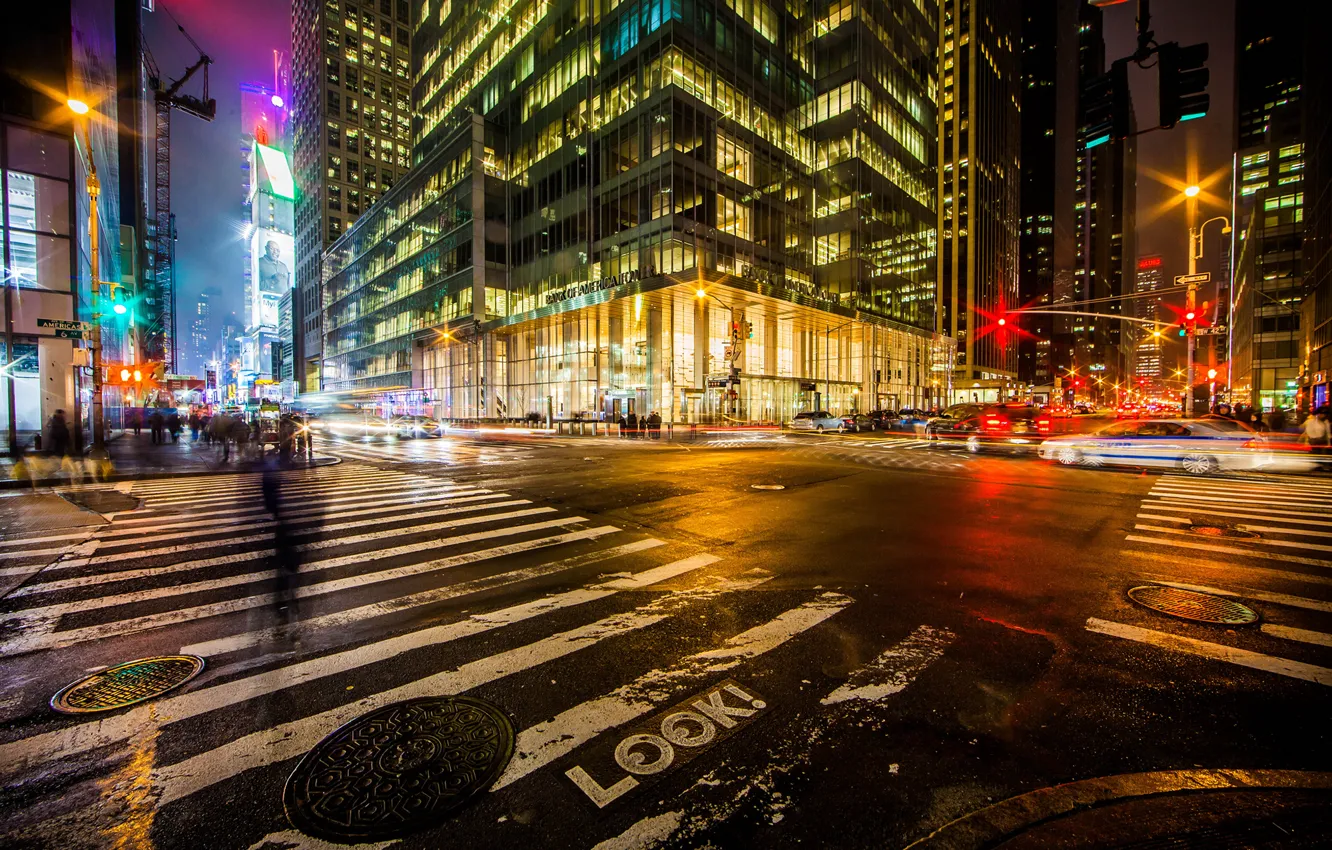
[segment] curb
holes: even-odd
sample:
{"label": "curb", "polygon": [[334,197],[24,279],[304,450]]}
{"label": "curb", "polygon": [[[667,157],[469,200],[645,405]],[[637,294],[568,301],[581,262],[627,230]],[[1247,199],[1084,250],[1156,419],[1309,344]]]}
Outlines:
{"label": "curb", "polygon": [[[87,483],[93,484],[195,477],[222,474],[232,474],[252,471],[244,468],[232,467],[214,470],[205,468],[200,470],[129,473],[114,473]],[[9,479],[0,481],[0,490],[15,490],[70,485],[77,483],[64,478],[46,478],[33,481]],[[340,464],[343,459],[335,456],[324,456],[317,459],[314,463],[291,467],[307,469],[327,467]]]}
{"label": "curb", "polygon": [[1105,805],[1137,799],[1204,792],[1294,789],[1332,789],[1332,772],[1285,770],[1234,770],[1219,769],[1166,771],[1116,775],[1072,782],[1033,791],[1007,799],[957,819],[907,846],[906,850],[978,850],[997,846],[1005,840],[1047,822]]}

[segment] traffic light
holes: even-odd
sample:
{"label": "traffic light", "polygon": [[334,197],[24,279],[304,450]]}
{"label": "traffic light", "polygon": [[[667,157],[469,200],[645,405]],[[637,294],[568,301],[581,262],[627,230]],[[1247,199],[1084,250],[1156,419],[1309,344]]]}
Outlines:
{"label": "traffic light", "polygon": [[1205,66],[1209,53],[1207,42],[1185,46],[1172,42],[1159,46],[1158,80],[1159,92],[1159,125],[1164,128],[1171,128],[1180,122],[1204,117],[1208,112],[1210,99],[1206,92],[1209,79],[1209,71]]}
{"label": "traffic light", "polygon": [[1126,138],[1131,133],[1131,111],[1126,60],[1115,61],[1108,73],[1093,78],[1085,84],[1082,93],[1084,136],[1085,147],[1089,149],[1114,139]]}
{"label": "traffic light", "polygon": [[744,323],[744,327],[746,338],[753,339],[754,335],[753,328],[753,322],[746,320]]}

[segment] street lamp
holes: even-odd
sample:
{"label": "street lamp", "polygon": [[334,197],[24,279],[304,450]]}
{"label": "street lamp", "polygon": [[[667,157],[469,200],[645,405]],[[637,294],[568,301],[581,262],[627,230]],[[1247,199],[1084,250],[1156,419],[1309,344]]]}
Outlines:
{"label": "street lamp", "polygon": [[[1191,279],[1196,272],[1197,261],[1203,257],[1203,231],[1208,224],[1218,221],[1223,222],[1222,234],[1231,233],[1230,221],[1224,216],[1216,216],[1205,221],[1197,227],[1190,226],[1189,233],[1188,267],[1190,280],[1187,285],[1186,318],[1189,323],[1186,327],[1187,342],[1185,416],[1190,417],[1194,414],[1193,388],[1195,376],[1195,358],[1196,340],[1195,329],[1192,323],[1196,316],[1196,301],[1197,283]],[[1196,185],[1184,189],[1184,195],[1191,197],[1196,196],[1199,190]]]}
{"label": "street lamp", "polygon": [[1197,184],[1186,187],[1183,192],[1187,197],[1192,198],[1198,196],[1201,190]]}

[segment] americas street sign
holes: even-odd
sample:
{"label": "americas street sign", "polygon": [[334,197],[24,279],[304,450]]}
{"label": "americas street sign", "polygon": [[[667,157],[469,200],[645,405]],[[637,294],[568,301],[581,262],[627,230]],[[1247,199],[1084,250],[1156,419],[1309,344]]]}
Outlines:
{"label": "americas street sign", "polygon": [[1211,279],[1211,272],[1201,272],[1192,274],[1178,275],[1174,277],[1175,284],[1194,284],[1209,283]]}
{"label": "americas street sign", "polygon": [[55,319],[37,318],[37,327],[62,331],[87,331],[91,329],[90,323],[79,321],[61,320]]}
{"label": "americas street sign", "polygon": [[59,328],[55,330],[55,336],[58,338],[76,340],[80,340],[84,339],[84,330]]}

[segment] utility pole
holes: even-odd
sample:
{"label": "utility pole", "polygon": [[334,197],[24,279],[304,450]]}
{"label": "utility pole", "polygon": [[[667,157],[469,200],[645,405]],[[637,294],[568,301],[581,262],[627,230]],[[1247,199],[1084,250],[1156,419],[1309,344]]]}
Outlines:
{"label": "utility pole", "polygon": [[103,411],[103,393],[101,355],[102,351],[100,301],[101,280],[100,275],[98,206],[100,186],[89,135],[85,135],[89,166],[86,186],[89,196],[89,232],[92,316],[90,343],[92,354],[92,404],[91,413],[93,433],[93,443],[91,455],[94,459],[102,459],[106,457]]}
{"label": "utility pole", "polygon": [[[1196,344],[1195,327],[1194,322],[1190,320],[1185,323],[1186,333],[1186,388],[1184,412],[1187,418],[1194,416],[1194,395],[1193,390],[1195,371],[1195,348]],[[1189,278],[1186,300],[1186,316],[1194,316],[1196,309],[1196,296],[1197,284],[1191,280],[1196,272],[1197,253],[1194,247],[1198,238],[1198,229],[1189,225],[1188,272]]]}

